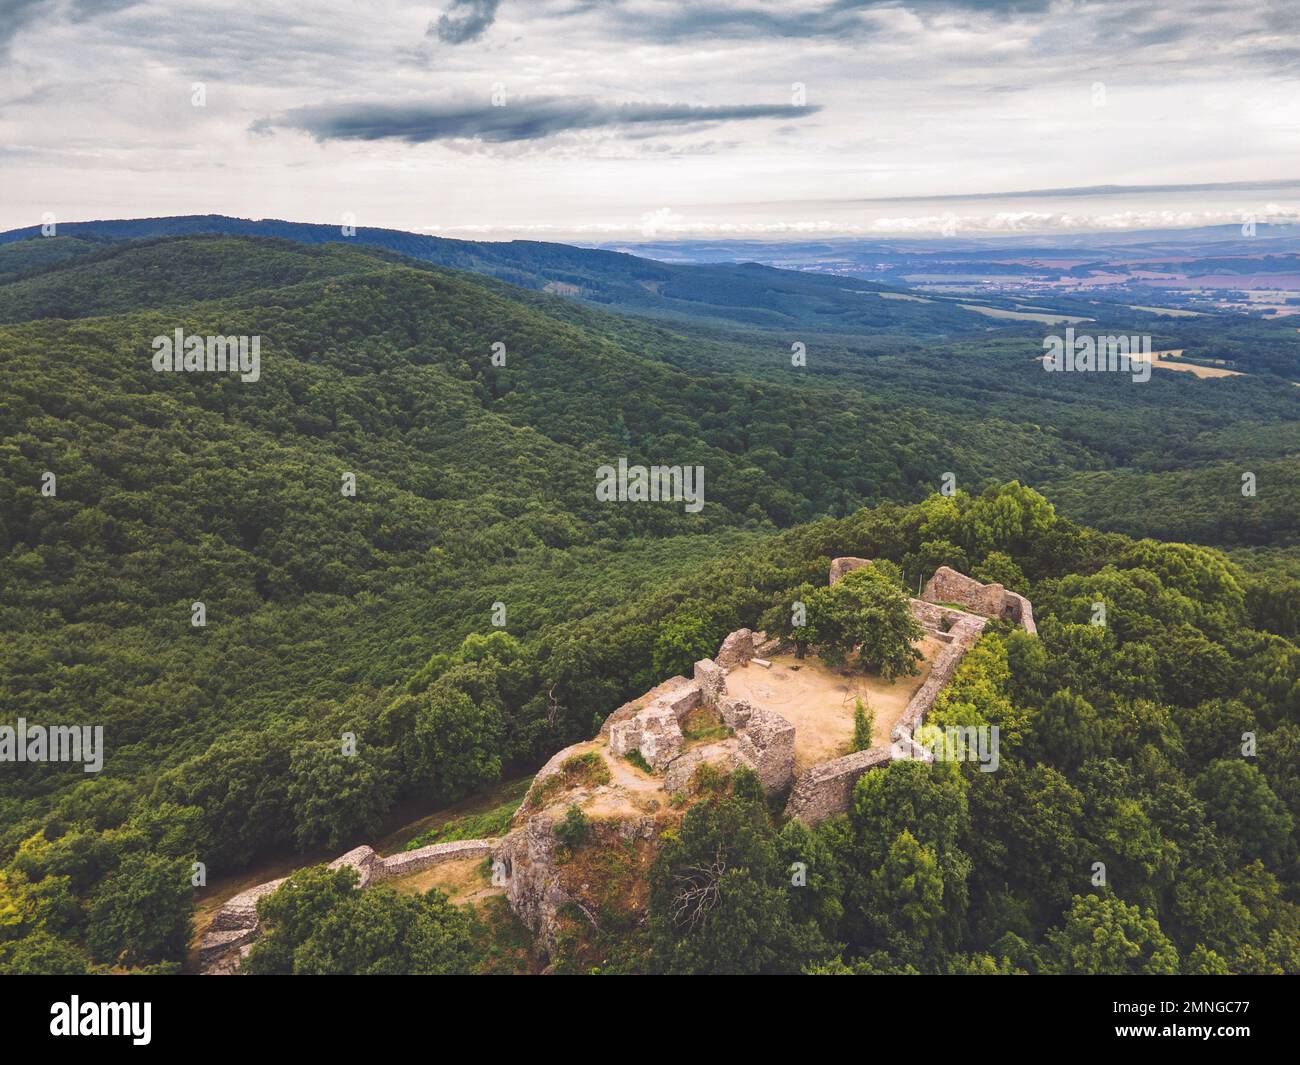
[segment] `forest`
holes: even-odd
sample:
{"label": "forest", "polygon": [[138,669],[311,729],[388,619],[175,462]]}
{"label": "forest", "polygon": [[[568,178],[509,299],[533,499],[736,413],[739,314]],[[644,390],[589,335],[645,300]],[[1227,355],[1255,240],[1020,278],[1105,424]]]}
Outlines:
{"label": "forest", "polygon": [[[769,798],[742,773],[689,813],[652,873],[650,921],[628,930],[613,908],[601,935],[577,937],[557,967],[614,972],[1300,972],[1295,821],[1300,811],[1300,653],[1296,646],[1295,386],[1266,373],[1212,382],[1155,372],[1147,386],[1032,372],[1035,343],[1022,329],[888,345],[869,330],[808,333],[808,367],[791,367],[792,332],[738,321],[631,317],[368,247],[198,235],[0,255],[0,585],[0,723],[102,724],[107,751],[101,774],[53,764],[5,765],[0,782],[0,971],[182,971],[192,933],[195,861],[217,878],[272,855],[339,850],[369,840],[399,803],[437,809],[533,770],[559,747],[589,736],[612,709],[704,655],[846,554],[892,561],[908,589],[943,563],[1031,597],[1041,638],[990,628],[935,709],[939,723],[999,725],[1003,769],[922,772],[902,763],[862,778],[850,814],[810,830],[774,819]],[[350,892],[345,876],[306,871],[298,909],[283,901],[249,967],[260,972],[496,971],[500,930],[436,898]],[[631,463],[702,464],[708,474],[704,509],[599,504],[594,470],[623,456]],[[190,334],[262,336],[262,378],[153,373],[150,340],[180,327]],[[713,920],[683,930],[664,909],[663,884],[718,846],[754,875],[727,884]],[[808,864],[810,891],[783,890],[791,860]],[[355,943],[353,909],[384,934]],[[355,735],[359,757],[337,755],[342,734]],[[1258,474],[1257,495],[1239,492],[1245,470]]]}

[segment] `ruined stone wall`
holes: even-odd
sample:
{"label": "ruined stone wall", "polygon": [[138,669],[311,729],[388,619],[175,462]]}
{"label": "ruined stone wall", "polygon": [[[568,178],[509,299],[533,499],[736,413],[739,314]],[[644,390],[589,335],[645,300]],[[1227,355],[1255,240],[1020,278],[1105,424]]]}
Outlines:
{"label": "ruined stone wall", "polygon": [[853,788],[859,778],[868,770],[891,761],[893,754],[892,747],[880,746],[846,755],[809,768],[796,781],[785,809],[786,816],[813,825],[830,816],[847,812],[850,808]]}
{"label": "ruined stone wall", "polygon": [[871,565],[871,560],[858,557],[844,556],[832,560],[829,575],[829,585],[834,585],[847,573],[860,568]]}
{"label": "ruined stone wall", "polygon": [[932,662],[930,672],[926,679],[913,695],[892,732],[891,738],[897,740],[905,733],[909,735],[915,732],[931,709],[940,691],[948,684],[965,654],[975,644],[988,620],[984,618],[972,618],[968,615],[956,623],[949,633],[951,641]]}
{"label": "ruined stone wall", "polygon": [[[287,878],[280,878],[240,892],[226,902],[206,930],[200,944],[198,956],[201,973],[205,975],[228,975],[234,973],[260,931],[256,907],[259,900],[279,888]],[[329,862],[327,868],[336,869],[346,866],[356,870],[358,877],[357,887],[362,890],[382,880],[405,876],[444,862],[469,858],[487,857],[497,848],[499,840],[490,839],[454,841],[436,844],[382,858],[369,845],[362,845]]]}
{"label": "ruined stone wall", "polygon": [[488,857],[493,851],[498,841],[494,839],[475,839],[443,842],[377,859],[372,865],[371,882],[401,877],[450,861]]}
{"label": "ruined stone wall", "polygon": [[921,599],[934,603],[954,603],[987,618],[1008,620],[1022,625],[1031,633],[1037,634],[1031,604],[1024,596],[1006,590],[1000,583],[984,584],[946,566],[940,566],[921,592]]}
{"label": "ruined stone wall", "polygon": [[[616,757],[637,749],[652,767],[663,771],[666,794],[688,793],[697,770],[706,763],[727,772],[745,765],[755,770],[768,792],[779,792],[793,783],[785,814],[810,824],[849,810],[854,786],[864,772],[909,754],[897,745],[876,747],[813,766],[794,781],[795,727],[781,715],[728,695],[725,674],[759,656],[779,652],[782,643],[742,628],[726,637],[717,657],[696,662],[691,679],[676,675],[611,713],[600,730]],[[522,806],[512,831],[503,838],[442,843],[383,858],[368,846],[358,847],[330,863],[331,868],[349,865],[357,870],[359,887],[417,872],[446,861],[491,857],[505,866],[508,904],[547,950],[553,945],[561,906],[573,900],[560,883],[552,818],[542,812],[528,816]],[[1036,633],[1030,601],[995,584],[985,585],[946,567],[939,568],[919,599],[910,599],[911,611],[928,633],[946,643],[894,729],[895,740],[916,730],[991,617],[1008,617]],[[283,884],[283,878],[250,888],[228,900],[213,920],[200,944],[199,959],[203,973],[233,973],[258,934],[257,901]],[[737,737],[682,751],[681,723],[700,704],[716,709]],[[534,777],[533,788],[561,770],[564,762],[588,744],[580,743],[558,751]],[[646,816],[621,823],[617,831],[648,840],[658,831],[656,819]],[[831,562],[830,584],[871,560],[844,556]],[[960,603],[966,610],[936,605],[942,602]]]}

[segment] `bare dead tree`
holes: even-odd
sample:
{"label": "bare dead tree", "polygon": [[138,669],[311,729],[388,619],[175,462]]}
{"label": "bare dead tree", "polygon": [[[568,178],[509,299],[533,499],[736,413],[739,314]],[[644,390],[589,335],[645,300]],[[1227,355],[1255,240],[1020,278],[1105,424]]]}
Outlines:
{"label": "bare dead tree", "polygon": [[673,875],[674,882],[679,885],[673,897],[673,922],[678,927],[685,925],[688,932],[706,920],[710,912],[720,899],[720,882],[727,869],[725,854],[720,844],[711,863],[686,867],[680,872]]}

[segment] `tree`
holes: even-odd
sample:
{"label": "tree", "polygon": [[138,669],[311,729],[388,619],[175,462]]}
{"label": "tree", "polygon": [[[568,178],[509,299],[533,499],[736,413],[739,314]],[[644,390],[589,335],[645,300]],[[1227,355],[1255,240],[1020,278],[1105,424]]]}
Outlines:
{"label": "tree", "polygon": [[654,648],[653,667],[656,676],[667,677],[680,674],[689,675],[695,662],[713,655],[717,642],[711,632],[711,625],[707,619],[695,611],[678,610],[663,620]]}
{"label": "tree", "polygon": [[1051,950],[1043,971],[1053,974],[1109,975],[1114,974],[1176,975],[1179,971],[1178,952],[1161,930],[1153,911],[1131,906],[1112,896],[1076,896],[1062,926],[1048,932],[1045,936]]}
{"label": "tree", "polygon": [[1104,756],[1104,727],[1096,711],[1086,699],[1064,689],[1049,698],[1032,723],[1033,747],[1041,759],[1067,771],[1078,768],[1086,759]]}
{"label": "tree", "polygon": [[358,880],[357,871],[347,866],[332,870],[321,865],[295,871],[277,890],[258,899],[256,908],[262,932],[241,965],[240,972],[254,975],[293,974],[295,952],[309,937],[323,918],[353,893]]}
{"label": "tree", "polygon": [[820,656],[831,665],[844,662],[856,648],[857,664],[863,669],[877,672],[890,682],[900,675],[915,674],[921,654],[914,646],[924,633],[911,613],[909,601],[888,578],[867,566],[844,575],[835,585],[815,590],[807,608],[812,641],[818,645]]}
{"label": "tree", "polygon": [[1028,592],[1028,583],[1021,569],[1009,555],[1001,551],[992,551],[971,572],[971,576],[984,583],[998,583],[1008,590],[1024,594]]}
{"label": "tree", "polygon": [[87,960],[84,954],[72,944],[45,931],[37,931],[23,939],[0,947],[0,975],[85,975],[87,971]]}
{"label": "tree", "polygon": [[785,590],[774,597],[772,605],[761,617],[760,624],[768,636],[795,642],[797,659],[804,659],[811,636],[811,630],[807,623],[808,605],[817,590],[816,586],[806,582],[793,589]]}
{"label": "tree", "polygon": [[376,754],[365,748],[346,756],[339,743],[332,741],[314,741],[296,746],[291,753],[289,797],[294,813],[296,842],[304,849],[318,843],[333,847],[375,832],[391,804],[396,789],[392,774],[383,761],[383,753]]}
{"label": "tree", "polygon": [[438,803],[450,803],[499,779],[501,768],[502,729],[499,716],[491,708],[481,705],[443,678],[422,694],[400,696],[385,712],[385,727],[395,737],[401,757],[405,779],[417,790],[425,793]]}
{"label": "tree", "polygon": [[464,912],[451,904],[446,895],[436,888],[417,896],[401,894],[387,887],[376,887],[347,896],[316,925],[307,939],[294,953],[293,973],[303,975],[461,975],[470,973],[475,960],[469,919]]}
{"label": "tree", "polygon": [[1213,761],[1197,779],[1195,792],[1206,804],[1208,813],[1223,837],[1235,841],[1246,859],[1259,858],[1270,864],[1277,864],[1288,851],[1293,822],[1291,814],[1270,788],[1257,767],[1238,758]]}
{"label": "tree", "polygon": [[872,746],[875,723],[875,714],[864,702],[862,698],[858,697],[854,701],[854,733],[852,743],[852,750],[856,752],[866,750]]}
{"label": "tree", "polygon": [[676,836],[668,839],[651,869],[651,933],[654,967],[661,972],[676,974],[754,974],[793,973],[831,953],[814,917],[792,907],[792,893],[806,888],[793,885],[779,850],[760,784],[751,770],[733,773],[731,794],[716,800],[697,804],[688,811]]}
{"label": "tree", "polygon": [[184,859],[172,859],[146,852],[125,856],[116,872],[104,881],[91,897],[87,941],[93,957],[106,963],[134,966],[167,960],[183,960],[191,934],[194,903],[190,862]]}
{"label": "tree", "polygon": [[890,845],[884,863],[870,873],[871,888],[881,914],[891,927],[883,936],[895,955],[907,961],[937,963],[941,955],[941,927],[947,916],[944,901],[944,879],[934,850],[919,843],[905,828]]}

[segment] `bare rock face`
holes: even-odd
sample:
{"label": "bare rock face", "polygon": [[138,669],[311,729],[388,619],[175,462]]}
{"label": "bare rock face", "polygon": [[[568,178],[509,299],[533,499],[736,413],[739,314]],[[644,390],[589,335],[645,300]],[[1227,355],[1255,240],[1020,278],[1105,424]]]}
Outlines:
{"label": "bare rock face", "polygon": [[720,701],[726,694],[725,671],[711,660],[706,659],[694,663],[694,679],[701,693],[701,704],[713,709],[720,709]]}
{"label": "bare rock face", "polygon": [[847,573],[860,568],[871,565],[872,560],[849,556],[844,556],[832,560],[829,575],[829,584],[833,585]]}
{"label": "bare rock face", "polygon": [[557,869],[556,852],[560,844],[553,831],[553,819],[543,814],[527,817],[521,827],[504,836],[493,856],[505,876],[507,902],[523,924],[549,949],[553,949],[559,928],[558,911],[570,899],[560,886]]}
{"label": "bare rock face", "polygon": [[724,640],[715,661],[718,666],[728,671],[744,665],[754,657],[755,651],[754,633],[745,627],[731,633]]}
{"label": "bare rock face", "polygon": [[[507,902],[544,951],[550,953],[554,951],[563,921],[561,912],[568,904],[594,924],[596,919],[592,908],[582,897],[585,884],[578,882],[571,863],[566,865],[561,859],[562,845],[554,833],[555,817],[545,812],[531,816],[519,827],[500,840],[493,854],[494,862],[505,878]],[[603,845],[600,839],[585,846],[600,846],[619,841],[628,842],[642,841],[645,846],[654,847],[661,828],[654,817],[645,816],[604,824],[596,831],[605,832]]]}

